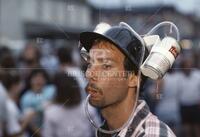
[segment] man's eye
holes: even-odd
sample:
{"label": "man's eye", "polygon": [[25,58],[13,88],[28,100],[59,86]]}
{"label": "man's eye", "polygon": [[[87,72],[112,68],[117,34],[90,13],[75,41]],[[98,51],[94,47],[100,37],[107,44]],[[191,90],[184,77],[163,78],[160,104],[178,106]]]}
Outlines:
{"label": "man's eye", "polygon": [[112,66],[111,65],[103,64],[103,69],[110,69]]}

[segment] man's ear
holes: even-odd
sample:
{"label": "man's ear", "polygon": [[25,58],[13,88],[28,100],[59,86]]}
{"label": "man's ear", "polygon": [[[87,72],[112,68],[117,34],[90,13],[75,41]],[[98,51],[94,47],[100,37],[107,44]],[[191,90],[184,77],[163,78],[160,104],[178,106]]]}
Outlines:
{"label": "man's ear", "polygon": [[136,88],[137,86],[138,80],[138,76],[133,73],[131,74],[129,74],[128,77],[128,87],[132,88]]}

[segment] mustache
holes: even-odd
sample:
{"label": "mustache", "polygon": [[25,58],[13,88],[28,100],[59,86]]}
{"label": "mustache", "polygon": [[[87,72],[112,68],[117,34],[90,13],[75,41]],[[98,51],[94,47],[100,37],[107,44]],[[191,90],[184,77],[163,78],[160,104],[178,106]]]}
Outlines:
{"label": "mustache", "polygon": [[93,90],[97,92],[101,92],[101,89],[99,87],[92,83],[88,83],[85,89],[86,91],[91,90]]}

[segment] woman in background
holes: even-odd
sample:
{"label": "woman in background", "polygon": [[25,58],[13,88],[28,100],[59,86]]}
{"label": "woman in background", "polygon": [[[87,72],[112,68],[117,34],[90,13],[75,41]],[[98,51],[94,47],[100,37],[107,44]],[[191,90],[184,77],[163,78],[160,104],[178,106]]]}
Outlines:
{"label": "woman in background", "polygon": [[67,76],[67,74],[65,73],[60,73],[55,76],[55,84],[57,92],[54,103],[46,109],[44,119],[43,136],[46,137],[90,137],[94,134],[92,134],[92,129],[89,122],[85,116],[83,108],[83,104],[81,100],[81,97],[80,88],[75,78]]}
{"label": "woman in background", "polygon": [[43,115],[44,109],[54,97],[55,93],[55,87],[51,84],[48,83],[49,80],[46,71],[43,69],[36,69],[32,71],[28,78],[27,85],[27,89],[28,89],[22,97],[21,100],[21,106],[24,113],[25,114],[29,112],[30,111],[34,111],[37,113],[35,118],[32,121],[32,126],[31,128],[35,134],[34,130],[38,131],[41,127],[43,122]]}
{"label": "woman in background", "polygon": [[6,101],[7,108],[6,121],[6,135],[3,136],[14,137],[23,137],[27,136],[25,134],[31,121],[34,117],[35,116],[35,112],[34,111],[27,113],[25,114],[27,115],[22,115],[19,108],[18,109],[18,104],[20,93],[22,90],[22,82],[18,71],[10,70],[8,71],[4,71],[4,79],[2,82],[7,92],[8,97]]}

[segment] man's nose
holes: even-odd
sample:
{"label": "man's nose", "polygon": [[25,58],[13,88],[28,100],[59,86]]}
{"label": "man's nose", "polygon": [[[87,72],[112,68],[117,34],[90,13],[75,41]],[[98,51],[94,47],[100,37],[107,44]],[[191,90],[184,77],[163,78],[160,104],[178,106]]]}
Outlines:
{"label": "man's nose", "polygon": [[98,69],[98,65],[92,65],[88,67],[86,71],[86,77],[89,81],[93,82],[97,81],[98,77],[98,71],[99,73]]}

